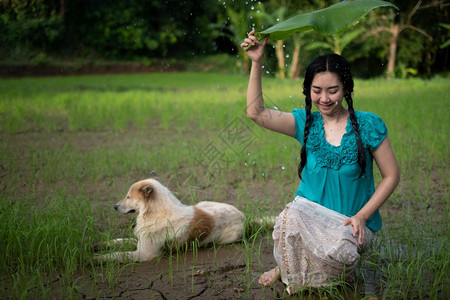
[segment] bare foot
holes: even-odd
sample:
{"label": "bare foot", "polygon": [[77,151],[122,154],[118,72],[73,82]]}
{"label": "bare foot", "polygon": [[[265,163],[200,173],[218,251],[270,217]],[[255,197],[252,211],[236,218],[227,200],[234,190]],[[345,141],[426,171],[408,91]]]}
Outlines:
{"label": "bare foot", "polygon": [[272,285],[273,283],[281,278],[281,273],[279,267],[276,267],[262,274],[258,282],[261,285],[268,287]]}

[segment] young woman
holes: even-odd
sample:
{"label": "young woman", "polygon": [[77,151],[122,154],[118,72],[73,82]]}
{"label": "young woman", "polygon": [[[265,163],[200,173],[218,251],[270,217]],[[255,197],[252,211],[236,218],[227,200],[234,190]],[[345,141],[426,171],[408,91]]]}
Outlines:
{"label": "young woman", "polygon": [[[259,284],[268,286],[280,278],[287,286],[290,293],[297,289],[328,285],[335,279],[351,280],[360,254],[369,244],[375,232],[381,229],[381,218],[378,210],[391,194],[399,182],[399,169],[387,135],[387,129],[381,118],[372,113],[360,112],[353,109],[352,93],[354,84],[348,63],[341,56],[334,54],[326,55],[316,58],[307,68],[303,85],[303,93],[305,97],[305,110],[294,109],[292,113],[272,110],[264,107],[261,78],[264,50],[268,37],[260,42],[251,31],[240,47],[251,46],[246,52],[252,63],[247,94],[247,115],[257,124],[267,129],[287,135],[296,139],[301,143],[301,161],[298,168],[298,173],[301,180],[293,202],[289,203],[277,219],[273,234],[274,244],[274,255],[278,266],[260,276]],[[375,190],[373,175],[373,161],[374,159],[382,176],[382,180]],[[311,112],[312,103],[319,112]],[[344,98],[347,105],[343,107]]]}

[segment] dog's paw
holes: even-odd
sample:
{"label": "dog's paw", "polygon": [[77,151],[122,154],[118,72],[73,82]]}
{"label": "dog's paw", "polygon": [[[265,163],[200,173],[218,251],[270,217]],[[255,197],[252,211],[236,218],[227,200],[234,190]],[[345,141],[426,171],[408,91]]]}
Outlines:
{"label": "dog's paw", "polygon": [[102,241],[104,242],[99,242],[93,245],[92,247],[92,251],[95,252],[99,252],[105,250],[106,250],[112,247],[112,245],[110,241]]}
{"label": "dog's paw", "polygon": [[97,243],[92,246],[92,251],[96,253],[96,252],[100,252],[101,250],[105,248],[105,247],[104,243]]}
{"label": "dog's paw", "polygon": [[104,255],[97,254],[93,256],[92,259],[93,264],[97,265],[101,265],[106,263],[106,261],[104,257]]}

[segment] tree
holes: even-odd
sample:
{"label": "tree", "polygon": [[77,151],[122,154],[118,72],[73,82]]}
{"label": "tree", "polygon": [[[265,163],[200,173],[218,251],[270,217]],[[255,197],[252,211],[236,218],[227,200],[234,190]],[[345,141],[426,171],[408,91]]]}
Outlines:
{"label": "tree", "polygon": [[[274,45],[278,66],[278,76],[281,80],[286,78],[286,71],[285,52],[284,50],[285,44],[283,40],[277,40],[275,41],[269,41],[270,44]],[[268,23],[272,25],[278,22],[284,21],[288,9],[284,6],[280,6],[279,8],[275,10],[272,14],[265,13],[265,18],[269,21]]]}
{"label": "tree", "polygon": [[330,49],[334,53],[341,55],[346,46],[361,35],[365,30],[365,28],[361,27],[357,29],[335,34],[331,36],[325,36],[325,41],[319,41],[310,43],[306,48],[308,50],[314,50],[319,48]]}
{"label": "tree", "polygon": [[[382,26],[378,26],[369,31],[368,30],[368,35],[377,35],[381,32],[386,32],[390,35],[389,42],[389,51],[387,73],[387,79],[390,79],[394,73],[394,70],[396,62],[399,35],[406,30],[412,30],[416,32],[421,34],[431,41],[432,37],[424,30],[413,25],[412,19],[418,10],[428,8],[437,7],[444,4],[446,2],[443,0],[437,0],[425,5],[419,0],[412,8],[408,9],[408,13],[406,14],[401,11],[396,19],[395,16],[391,16],[391,18],[383,18],[390,24]],[[408,1],[401,7],[408,7]]]}
{"label": "tree", "polygon": [[292,54],[291,68],[290,69],[289,77],[293,79],[298,78],[300,74],[300,69],[299,59],[302,41],[303,33],[297,33],[293,34],[292,39],[294,44],[294,48]]}
{"label": "tree", "polygon": [[249,70],[249,61],[247,56],[240,46],[241,41],[248,31],[250,27],[249,20],[250,13],[247,9],[243,8],[239,10],[235,10],[228,4],[225,9],[226,9],[226,13],[229,23],[227,27],[230,32],[229,37],[236,47],[239,57],[242,58],[242,68],[245,74],[247,74]]}
{"label": "tree", "polygon": [[[300,57],[302,43],[304,43],[305,32],[297,32],[292,35],[293,46],[291,65],[289,75],[290,78],[295,79],[300,76],[301,68],[299,57]],[[311,11],[315,9],[320,9],[325,7],[329,4],[322,0],[316,0],[314,1],[309,1],[306,3],[302,2],[301,4],[295,3],[290,5],[295,5],[292,7],[288,9],[295,12],[300,13]]]}
{"label": "tree", "polygon": [[[265,3],[260,3],[258,7],[259,11],[256,17],[259,18],[260,23],[267,27],[272,26],[302,12],[311,11],[317,7],[322,8],[326,6],[325,2],[321,0],[305,1],[300,2],[285,0],[281,1],[277,0],[277,1],[272,0]],[[300,32],[292,35],[292,37],[286,40],[279,40],[273,41],[269,40],[269,43],[274,46],[277,62],[278,69],[277,76],[281,79],[286,78],[287,68],[288,63],[286,61],[286,46],[289,45],[289,41],[293,41],[293,47],[291,57],[291,62],[289,72],[289,78],[299,78],[300,70],[299,60],[301,45],[303,41],[304,33]],[[273,11],[273,13],[268,13],[265,11]]]}

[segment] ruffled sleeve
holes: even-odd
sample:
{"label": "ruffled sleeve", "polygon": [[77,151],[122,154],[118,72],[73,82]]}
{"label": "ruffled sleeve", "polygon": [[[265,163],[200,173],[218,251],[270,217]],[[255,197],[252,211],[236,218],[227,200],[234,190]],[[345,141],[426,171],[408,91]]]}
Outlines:
{"label": "ruffled sleeve", "polygon": [[372,113],[366,112],[359,112],[360,116],[359,115],[358,121],[360,124],[361,137],[365,148],[367,148],[371,151],[375,150],[387,136],[388,132],[387,128],[383,120],[377,115]]}
{"label": "ruffled sleeve", "polygon": [[297,108],[292,111],[292,112],[295,118],[296,135],[295,138],[303,145],[304,130],[305,126],[306,118],[306,113],[305,109],[301,109],[301,110]]}

